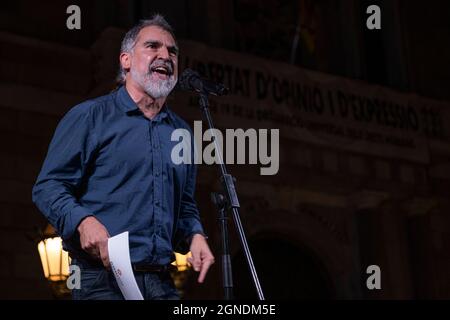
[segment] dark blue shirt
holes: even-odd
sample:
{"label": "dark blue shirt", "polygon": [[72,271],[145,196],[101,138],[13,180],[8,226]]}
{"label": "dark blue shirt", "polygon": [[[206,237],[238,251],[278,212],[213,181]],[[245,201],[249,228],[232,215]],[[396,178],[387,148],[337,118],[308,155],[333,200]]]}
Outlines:
{"label": "dark blue shirt", "polygon": [[108,95],[84,102],[71,109],[63,118],[58,125],[50,145],[47,156],[33,189],[33,200],[40,210],[63,238],[65,247],[74,258],[89,259],[88,255],[81,249],[77,228],[82,219],[91,215],[96,217],[106,228],[111,236],[129,230],[130,250],[132,263],[142,262],[158,264],[165,264],[171,261],[174,250],[182,252],[187,250],[189,237],[196,233],[203,233],[198,211],[194,197],[196,174],[195,164],[174,164],[171,160],[172,147],[179,141],[171,141],[171,135],[174,129],[181,128],[191,131],[189,127],[181,118],[165,107],[151,120],[145,117],[129,95],[125,86]]}

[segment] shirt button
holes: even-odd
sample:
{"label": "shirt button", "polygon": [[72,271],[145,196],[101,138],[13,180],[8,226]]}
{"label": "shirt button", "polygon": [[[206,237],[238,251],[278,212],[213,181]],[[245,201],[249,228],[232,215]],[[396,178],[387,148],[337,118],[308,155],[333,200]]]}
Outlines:
{"label": "shirt button", "polygon": [[159,206],[159,201],[157,200],[155,200],[155,205],[158,206]]}
{"label": "shirt button", "polygon": [[158,172],[156,172],[155,175],[157,177],[159,177],[160,173]]}

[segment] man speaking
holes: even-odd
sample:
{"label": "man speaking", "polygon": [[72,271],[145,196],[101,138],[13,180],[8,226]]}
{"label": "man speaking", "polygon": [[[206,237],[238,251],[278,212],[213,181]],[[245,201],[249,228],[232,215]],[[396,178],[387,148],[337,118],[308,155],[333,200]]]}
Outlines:
{"label": "man speaking", "polygon": [[52,140],[44,163],[33,189],[33,200],[40,210],[63,238],[65,248],[81,271],[81,289],[72,291],[74,299],[124,299],[110,269],[107,245],[109,237],[129,230],[130,252],[131,260],[137,283],[145,299],[179,299],[169,272],[174,250],[181,252],[192,251],[192,267],[199,272],[198,282],[203,282],[207,272],[214,259],[206,240],[194,198],[196,174],[195,164],[174,164],[171,159],[171,150],[175,143],[170,138],[174,129],[182,128],[190,130],[189,126],[166,106],[166,99],[176,84],[178,73],[178,49],[172,28],[161,15],[154,15],[151,19],[142,21],[127,32],[122,42],[120,57],[120,82],[124,85],[111,94],[84,102],[72,108],[59,123]]}

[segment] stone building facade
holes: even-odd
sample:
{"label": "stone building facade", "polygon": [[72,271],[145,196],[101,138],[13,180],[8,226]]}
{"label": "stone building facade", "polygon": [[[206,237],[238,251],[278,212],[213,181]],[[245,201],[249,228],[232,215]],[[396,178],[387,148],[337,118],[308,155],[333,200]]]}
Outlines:
{"label": "stone building facade", "polygon": [[[280,141],[280,170],[275,176],[261,176],[257,166],[230,166],[230,171],[236,177],[243,223],[266,296],[272,298],[405,299],[424,298],[450,298],[450,257],[448,244],[450,239],[450,181],[449,100],[450,70],[447,61],[450,45],[444,41],[450,33],[447,2],[439,1],[424,9],[406,1],[379,1],[386,24],[376,39],[362,31],[360,9],[365,6],[365,1],[330,1],[319,1],[324,19],[336,12],[335,28],[342,43],[328,43],[334,57],[317,55],[314,64],[300,52],[295,65],[346,78],[361,80],[361,88],[370,88],[376,84],[391,88],[398,93],[430,98],[442,104],[443,138],[426,140],[427,162],[416,162],[401,157],[376,155],[308,142],[285,134]],[[51,293],[43,276],[35,244],[31,239],[36,227],[45,226],[45,220],[31,202],[31,188],[39,171],[55,127],[64,113],[79,102],[111,91],[114,87],[118,49],[125,29],[139,16],[150,10],[161,11],[174,21],[181,38],[204,43],[209,48],[221,47],[223,51],[238,52],[247,58],[259,53],[250,35],[241,35],[236,10],[245,0],[228,5],[220,1],[182,2],[150,5],[140,1],[100,1],[94,5],[87,1],[79,1],[85,18],[80,33],[64,30],[66,1],[56,6],[45,4],[37,8],[28,6],[26,1],[17,1],[1,13],[4,27],[0,34],[0,128],[1,132],[0,253],[0,298],[51,299]],[[198,286],[192,276],[186,285],[186,297],[192,299],[221,298],[220,241],[215,209],[210,200],[209,193],[220,188],[217,168],[201,164],[198,177],[197,198],[217,261],[204,286]],[[230,229],[236,292],[238,298],[253,297],[254,292],[231,220]],[[384,62],[377,65],[387,71],[380,75],[368,66],[374,57],[365,52],[373,47],[366,42],[383,43]],[[369,265],[378,265],[381,271],[381,290],[368,290],[366,284]],[[191,122],[201,115],[176,104],[173,109]],[[269,64],[271,60],[270,52],[259,56]],[[221,119],[218,115],[215,119],[220,128]],[[273,61],[280,61],[280,52]]]}

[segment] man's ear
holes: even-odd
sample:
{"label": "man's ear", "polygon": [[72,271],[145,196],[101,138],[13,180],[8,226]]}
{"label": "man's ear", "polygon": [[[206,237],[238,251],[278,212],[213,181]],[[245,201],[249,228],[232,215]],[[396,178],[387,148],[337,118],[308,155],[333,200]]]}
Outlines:
{"label": "man's ear", "polygon": [[122,52],[119,57],[122,68],[126,70],[129,70],[131,66],[131,57],[130,53]]}

